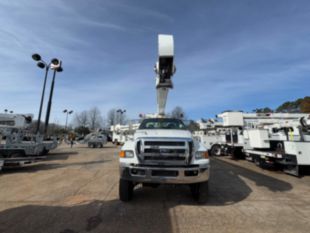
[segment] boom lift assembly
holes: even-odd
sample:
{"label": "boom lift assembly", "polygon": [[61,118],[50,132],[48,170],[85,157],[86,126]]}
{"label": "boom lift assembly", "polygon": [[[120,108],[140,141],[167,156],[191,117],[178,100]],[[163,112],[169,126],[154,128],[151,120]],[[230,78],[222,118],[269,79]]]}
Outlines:
{"label": "boom lift assembly", "polygon": [[128,140],[133,139],[134,132],[137,130],[140,124],[138,123],[133,123],[129,122],[129,124],[123,125],[119,124],[113,125],[110,127],[110,131],[112,132],[112,143],[118,145],[122,145]]}
{"label": "boom lift assembly", "polygon": [[172,35],[158,35],[158,46],[159,58],[155,65],[154,69],[156,74],[156,84],[157,96],[158,116],[165,116],[165,110],[169,89],[173,89],[173,84],[171,79],[176,70],[173,60],[174,52],[174,43]]}

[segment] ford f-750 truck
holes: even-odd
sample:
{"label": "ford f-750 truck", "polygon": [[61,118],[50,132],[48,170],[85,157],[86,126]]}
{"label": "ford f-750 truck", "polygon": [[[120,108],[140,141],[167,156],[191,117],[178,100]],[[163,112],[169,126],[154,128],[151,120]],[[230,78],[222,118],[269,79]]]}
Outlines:
{"label": "ford f-750 truck", "polygon": [[153,115],[144,117],[138,129],[134,134],[134,138],[125,142],[120,152],[120,173],[119,194],[121,201],[130,201],[133,195],[134,188],[137,184],[150,185],[155,186],[159,184],[188,184],[194,197],[202,204],[207,201],[209,172],[210,168],[208,154],[206,148],[197,140],[195,140],[191,133],[180,119],[169,118],[164,114],[168,91],[172,86],[171,77],[175,71],[173,60],[173,37],[169,35],[159,35],[159,60],[154,68],[157,75],[156,82],[158,113]]}

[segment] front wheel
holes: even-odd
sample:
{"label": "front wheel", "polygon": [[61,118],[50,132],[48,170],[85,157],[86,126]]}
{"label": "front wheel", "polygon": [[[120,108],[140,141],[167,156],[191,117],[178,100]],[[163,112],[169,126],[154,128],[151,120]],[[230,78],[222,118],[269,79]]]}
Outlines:
{"label": "front wheel", "polygon": [[47,155],[49,153],[49,149],[48,151],[45,147],[42,153],[43,155]]}
{"label": "front wheel", "polygon": [[192,195],[196,201],[200,204],[205,204],[207,202],[208,196],[208,189],[209,191],[208,185],[208,181],[199,183],[193,184],[191,184],[190,187]]}
{"label": "front wheel", "polygon": [[119,196],[121,201],[126,202],[130,201],[132,199],[133,193],[133,187],[134,187],[132,182],[127,180],[121,179],[120,178],[119,187]]}
{"label": "front wheel", "polygon": [[221,150],[221,146],[219,145],[214,145],[213,147],[212,145],[211,152],[211,156],[221,156],[222,152]]}

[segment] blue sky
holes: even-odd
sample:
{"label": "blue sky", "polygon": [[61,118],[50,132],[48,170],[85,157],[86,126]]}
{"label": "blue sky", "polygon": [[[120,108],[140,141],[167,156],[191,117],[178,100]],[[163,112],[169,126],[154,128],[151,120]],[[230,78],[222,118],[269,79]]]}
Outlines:
{"label": "blue sky", "polygon": [[68,108],[78,112],[95,106],[99,107],[103,115],[111,108],[125,108],[130,118],[136,118],[139,113],[150,113],[156,111],[156,98],[153,67],[157,57],[157,33],[173,34],[175,38],[175,60],[177,71],[174,77],[174,88],[169,94],[167,111],[178,105],[183,107],[190,118],[210,117],[224,110],[233,109],[248,111],[258,107],[275,107],[287,100],[293,100],[309,94],[310,80],[310,1],[293,1],[278,0],[192,1],[183,0],[173,1],[163,0],[147,1],[60,0],[47,1],[29,0],[0,0],[0,108],[22,113],[29,112],[37,115],[43,80],[43,71],[36,67],[35,63],[31,58],[31,54],[37,52],[46,60],[56,57],[63,60],[64,72],[57,75],[51,120],[64,123],[63,109]]}

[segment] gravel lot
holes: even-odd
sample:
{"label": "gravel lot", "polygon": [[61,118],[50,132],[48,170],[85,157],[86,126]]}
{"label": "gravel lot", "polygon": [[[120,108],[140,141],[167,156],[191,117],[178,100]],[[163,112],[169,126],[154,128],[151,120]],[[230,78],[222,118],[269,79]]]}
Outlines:
{"label": "gravel lot", "polygon": [[8,169],[0,173],[0,232],[33,232],[69,233],[92,232],[185,232],[282,232],[310,232],[310,175],[298,178],[274,171],[263,170],[246,161],[234,161],[228,158],[212,159],[212,165],[210,183],[210,195],[208,203],[204,206],[198,205],[193,201],[188,186],[161,186],[157,189],[136,187],[134,199],[131,203],[123,203],[118,200],[118,167],[117,148],[110,144],[101,149],[90,149],[81,145],[71,148],[63,146],[51,153],[46,161],[20,168]]}

